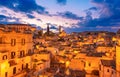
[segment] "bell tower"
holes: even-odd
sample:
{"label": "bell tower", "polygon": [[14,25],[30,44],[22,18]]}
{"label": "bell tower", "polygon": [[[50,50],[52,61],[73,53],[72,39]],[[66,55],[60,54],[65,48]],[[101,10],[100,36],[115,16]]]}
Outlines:
{"label": "bell tower", "polygon": [[48,36],[50,31],[49,24],[47,24],[47,25],[47,34]]}
{"label": "bell tower", "polygon": [[62,32],[62,28],[60,24],[59,29],[59,34]]}

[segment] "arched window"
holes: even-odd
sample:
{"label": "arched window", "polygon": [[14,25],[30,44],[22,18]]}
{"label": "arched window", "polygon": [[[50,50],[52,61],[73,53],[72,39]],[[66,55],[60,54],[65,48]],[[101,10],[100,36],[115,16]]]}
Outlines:
{"label": "arched window", "polygon": [[29,55],[33,54],[32,53],[31,49],[29,49],[28,52]]}
{"label": "arched window", "polygon": [[6,60],[7,59],[7,55],[4,55],[3,58],[3,60]]}
{"label": "arched window", "polygon": [[90,66],[91,66],[91,63],[87,64]]}
{"label": "arched window", "polygon": [[8,77],[8,73],[6,71],[5,73],[5,77]]}
{"label": "arched window", "polygon": [[26,63],[26,69],[28,69],[28,63]]}
{"label": "arched window", "polygon": [[16,67],[14,67],[13,70],[13,75],[16,74]]}
{"label": "arched window", "polygon": [[16,39],[11,39],[11,46],[15,46],[16,44]]}
{"label": "arched window", "polygon": [[0,44],[2,44],[2,37],[0,37]]}
{"label": "arched window", "polygon": [[111,70],[107,69],[107,73],[108,72]]}
{"label": "arched window", "polygon": [[21,39],[21,44],[24,45],[25,45],[25,39]]}
{"label": "arched window", "polygon": [[22,71],[24,69],[24,65],[22,63]]}
{"label": "arched window", "polygon": [[25,55],[25,53],[23,49],[21,52],[20,50],[20,57],[24,57]]}
{"label": "arched window", "polygon": [[11,59],[15,58],[15,52],[11,52]]}

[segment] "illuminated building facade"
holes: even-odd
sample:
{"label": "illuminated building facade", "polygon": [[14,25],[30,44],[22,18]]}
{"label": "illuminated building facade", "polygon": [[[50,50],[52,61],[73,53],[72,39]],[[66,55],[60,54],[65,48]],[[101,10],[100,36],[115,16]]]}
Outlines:
{"label": "illuminated building facade", "polygon": [[118,34],[117,38],[116,51],[116,68],[117,76],[115,77],[120,77],[120,36]]}
{"label": "illuminated building facade", "polygon": [[22,24],[24,25],[1,25],[2,28],[0,28],[1,29],[0,32],[0,77],[9,77],[13,76],[20,77],[24,77],[22,76],[26,74],[26,72],[25,71],[30,69],[32,68],[31,61],[31,56],[33,53],[33,44],[32,39],[33,41],[32,36],[33,38],[32,33],[32,27],[28,25]]}

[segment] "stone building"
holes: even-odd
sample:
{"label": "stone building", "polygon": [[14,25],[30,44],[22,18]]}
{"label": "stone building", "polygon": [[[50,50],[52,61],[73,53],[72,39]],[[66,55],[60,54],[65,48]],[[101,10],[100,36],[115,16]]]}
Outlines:
{"label": "stone building", "polygon": [[99,77],[116,77],[115,63],[115,61],[113,60],[101,60],[99,66],[100,64],[99,69],[99,75],[100,73]]}
{"label": "stone building", "polygon": [[119,35],[118,33],[117,38],[116,51],[116,75],[117,73],[116,77],[120,77],[120,33]]}
{"label": "stone building", "polygon": [[30,69],[32,68],[31,63],[31,56],[33,53],[33,45],[32,32],[33,28],[30,26],[25,24],[21,25],[23,24],[12,24],[10,25],[0,25],[0,77],[9,77],[13,76],[20,77],[24,77],[22,76],[26,74],[26,72],[25,71]]}

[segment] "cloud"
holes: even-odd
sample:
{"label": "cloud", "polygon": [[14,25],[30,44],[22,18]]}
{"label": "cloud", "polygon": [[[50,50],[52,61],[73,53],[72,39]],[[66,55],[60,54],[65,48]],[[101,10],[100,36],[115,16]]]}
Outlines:
{"label": "cloud", "polygon": [[6,7],[15,11],[17,12],[21,11],[19,12],[26,12],[24,13],[28,12],[31,13],[29,12],[35,11],[39,13],[44,13],[45,12],[45,8],[41,6],[36,4],[35,0],[0,0],[0,6]]}
{"label": "cloud", "polygon": [[105,30],[112,31],[116,31],[120,28],[119,24],[120,26],[120,4],[119,6],[120,1],[118,0],[92,0],[92,4],[95,6],[89,8],[84,11],[85,13],[86,11],[86,16],[83,16],[83,19],[79,21],[80,22],[76,25],[79,25],[79,28],[75,28],[69,29],[71,28],[66,28],[67,31],[78,31],[93,30]]}
{"label": "cloud", "polygon": [[0,20],[2,20],[7,17],[3,15],[0,15]]}
{"label": "cloud", "polygon": [[73,24],[77,24],[79,20],[75,20],[61,17],[62,16],[56,15],[41,15],[35,12],[34,13],[33,15],[37,18],[41,18],[41,21],[44,21],[40,23],[43,23],[45,28],[47,26],[45,24],[47,23],[56,24],[58,27],[60,25],[66,27],[71,27],[71,28],[76,25],[71,25]]}
{"label": "cloud", "polygon": [[95,7],[91,7],[91,8],[88,9],[94,11],[95,11],[99,10]]}
{"label": "cloud", "polygon": [[65,18],[77,20],[82,20],[83,18],[84,17],[80,17],[75,14],[71,13],[73,12],[68,11],[61,13],[59,13],[57,14]]}
{"label": "cloud", "polygon": [[[92,7],[86,10],[85,13],[86,11],[86,16],[85,16],[83,21],[78,23],[79,26],[84,27],[89,27],[87,28],[92,27],[99,28],[96,26],[106,27],[104,28],[109,27],[110,28],[114,27],[118,27],[120,25],[119,21],[120,23],[120,4],[119,6],[120,0],[92,0],[92,5],[93,3],[94,7]],[[97,14],[99,15],[96,17],[94,17],[96,13]]]}
{"label": "cloud", "polygon": [[112,32],[110,31],[116,32],[120,27],[116,27],[118,26],[114,27],[108,26],[110,27],[86,27],[74,28],[65,28],[65,31],[70,32],[77,32],[90,31],[109,31]]}
{"label": "cloud", "polygon": [[120,0],[92,0],[92,2],[95,6],[95,7],[99,9],[101,14],[101,17],[109,17],[116,16],[114,17],[119,16],[120,16],[120,4],[119,6]]}
{"label": "cloud", "polygon": [[61,5],[66,5],[67,1],[68,0],[57,0],[57,3]]}
{"label": "cloud", "polygon": [[[47,27],[47,23],[53,24],[51,25],[54,26],[56,28],[58,28],[59,25],[63,26],[65,28],[70,27],[68,28],[76,27],[78,26],[72,24],[77,24],[78,22],[78,20],[76,20],[60,17],[62,16],[55,15],[51,15],[51,16],[48,14],[49,15],[45,14],[40,14],[37,12],[35,12],[35,11],[29,14],[30,13],[16,12],[11,9],[5,7],[1,7],[3,8],[0,8],[0,12],[1,18],[0,16],[1,19],[5,18],[4,22],[0,22],[4,24],[12,23],[16,23],[29,24],[39,26],[44,29],[45,28]],[[6,18],[4,17],[8,17]]]}
{"label": "cloud", "polygon": [[[113,29],[118,29],[115,27],[119,27],[120,23],[120,4],[119,6],[120,0],[91,0],[91,3],[94,5],[83,12],[87,14],[83,16],[82,17],[75,14],[69,11],[70,10],[60,13],[59,11],[58,13],[53,15],[48,12],[45,7],[36,4],[35,0],[0,0],[0,23],[6,24],[7,23],[21,23],[34,25],[39,26],[42,28],[46,28],[48,26],[45,24],[49,23],[51,24],[51,28],[54,29],[58,28],[59,25],[63,26],[66,30],[71,31],[75,30],[76,31],[83,30],[81,29],[86,30],[86,29],[88,30],[97,29],[95,30],[103,29],[105,28],[110,30]],[[66,5],[67,1],[68,0],[56,0],[58,4],[62,5]]]}
{"label": "cloud", "polygon": [[27,18],[32,18],[30,19],[35,18],[32,14],[25,14],[29,17]]}
{"label": "cloud", "polygon": [[[29,24],[39,26],[44,29],[45,28],[47,27],[47,23],[51,23],[52,24],[51,28],[58,28],[59,25],[64,26],[62,27],[67,28],[67,27],[69,28],[76,27],[78,26],[74,24],[77,24],[79,20],[76,20],[80,18],[78,17],[76,17],[78,16],[70,12],[66,12],[65,14],[59,15],[58,14],[54,15],[49,14],[48,10],[47,12],[46,9],[46,8],[36,4],[35,0],[0,0],[0,21],[1,19],[0,23],[5,24],[12,24],[10,23],[15,24],[13,23],[18,24],[16,23],[21,24]],[[58,3],[61,5],[65,5],[67,0],[57,0],[57,4]],[[65,17],[61,16],[63,15],[67,16]]]}

